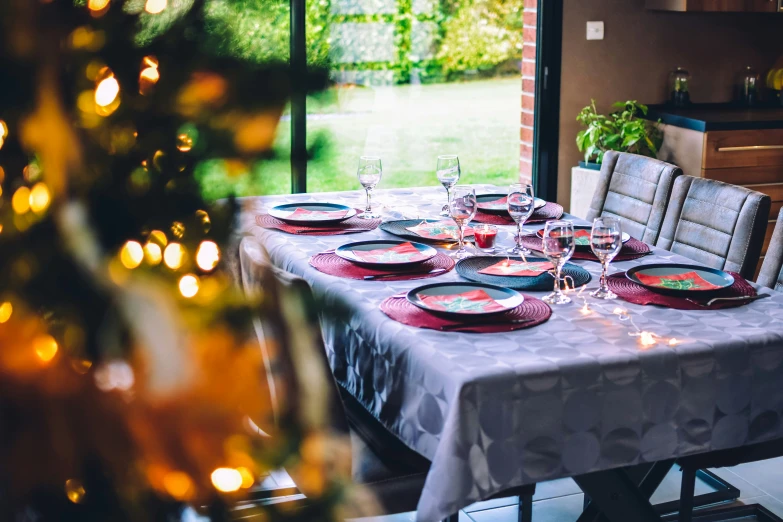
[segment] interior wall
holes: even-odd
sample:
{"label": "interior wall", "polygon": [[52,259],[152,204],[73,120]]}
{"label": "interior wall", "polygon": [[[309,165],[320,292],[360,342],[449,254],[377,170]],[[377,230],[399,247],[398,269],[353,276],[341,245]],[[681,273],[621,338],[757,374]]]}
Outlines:
{"label": "interior wall", "polygon": [[[581,126],[575,121],[577,113],[594,98],[600,111],[607,111],[614,101],[636,100],[648,104],[664,102],[668,98],[667,87],[668,73],[678,66],[685,67],[692,75],[690,90],[691,100],[696,103],[731,101],[733,91],[733,81],[740,70],[749,65],[764,73],[783,55],[783,14],[719,13],[684,13],[649,11],[644,8],[644,0],[564,0],[563,46],[558,174],[558,201],[568,208],[570,200],[570,170],[582,157],[575,144],[575,137]],[[586,21],[604,21],[605,33],[603,40],[586,41]]]}

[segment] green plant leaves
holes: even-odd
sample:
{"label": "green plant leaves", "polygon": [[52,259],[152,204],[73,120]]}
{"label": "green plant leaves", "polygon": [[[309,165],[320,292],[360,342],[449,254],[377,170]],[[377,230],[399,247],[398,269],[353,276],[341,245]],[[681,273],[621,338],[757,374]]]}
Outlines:
{"label": "green plant leaves", "polygon": [[612,106],[616,111],[607,116],[598,113],[595,104],[595,100],[591,100],[591,104],[583,108],[575,119],[587,128],[577,132],[576,143],[579,150],[585,153],[585,161],[594,160],[601,164],[605,151],[610,150],[629,152],[652,157],[656,156],[663,140],[662,132],[659,127],[659,122],[651,122],[639,117],[647,114],[648,107],[635,101],[615,102]]}

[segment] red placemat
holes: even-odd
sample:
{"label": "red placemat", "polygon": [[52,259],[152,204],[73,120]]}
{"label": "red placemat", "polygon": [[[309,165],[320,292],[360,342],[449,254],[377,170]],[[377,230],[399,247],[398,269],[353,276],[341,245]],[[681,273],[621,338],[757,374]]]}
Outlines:
{"label": "red placemat", "polygon": [[[740,301],[720,301],[709,306],[703,306],[690,301],[685,298],[660,294],[644,287],[628,279],[623,271],[612,275],[607,278],[608,287],[622,299],[635,304],[646,305],[653,304],[681,310],[716,310],[742,306],[748,303]],[[709,297],[727,297],[754,296],[758,294],[746,280],[736,273],[729,272],[735,279],[733,286],[713,294]],[[706,303],[710,298],[693,297],[694,301]]]}
{"label": "red placemat", "polygon": [[[257,224],[263,228],[280,230],[290,234],[305,235],[314,235],[318,236],[327,235],[337,235],[357,233],[373,230],[381,224],[381,219],[368,220],[359,218],[355,216],[337,224],[322,226],[291,225],[277,219],[267,214],[261,214],[256,217]],[[364,211],[356,209],[360,213]]]}
{"label": "red placemat", "polygon": [[[465,325],[457,329],[448,329],[443,331],[448,331],[464,333],[495,333],[513,331],[532,327],[544,323],[550,318],[552,311],[548,305],[539,299],[525,295],[525,300],[521,305],[505,313],[479,319],[475,319],[471,322],[464,322],[447,319],[430,313],[419,308],[408,302],[406,298],[389,297],[381,303],[380,308],[387,316],[394,320],[407,325],[422,328],[441,330],[445,327],[453,325]],[[532,319],[532,322],[518,323],[495,324],[496,321],[507,320],[518,320],[520,319]],[[491,322],[493,324],[481,324]]]}
{"label": "red placemat", "polygon": [[[626,261],[636,259],[648,255],[651,251],[650,247],[645,243],[634,238],[631,238],[625,243],[618,254],[612,261]],[[543,247],[542,239],[534,235],[523,236],[523,243],[527,248],[541,252]],[[589,250],[576,250],[570,259],[575,260],[582,260],[599,261],[597,257]]]}
{"label": "red placemat", "polygon": [[[533,224],[542,223],[554,219],[559,219],[563,214],[563,207],[557,203],[547,202],[544,206],[536,210],[530,218],[526,222],[526,224]],[[474,222],[497,225],[511,225],[516,224],[510,216],[504,215],[494,214],[483,212],[479,210],[473,218]]]}
{"label": "red placemat", "polygon": [[393,277],[384,277],[376,280],[385,282],[394,281],[400,281],[430,278],[445,274],[454,268],[455,262],[445,254],[439,253],[431,259],[416,265],[416,267],[407,271],[412,272],[426,271],[438,268],[445,268],[445,271],[434,274],[408,273],[404,270],[377,270],[360,266],[343,259],[332,253],[314,255],[310,261],[310,265],[322,272],[330,275],[347,278],[361,280],[366,276],[374,275],[399,274]]}

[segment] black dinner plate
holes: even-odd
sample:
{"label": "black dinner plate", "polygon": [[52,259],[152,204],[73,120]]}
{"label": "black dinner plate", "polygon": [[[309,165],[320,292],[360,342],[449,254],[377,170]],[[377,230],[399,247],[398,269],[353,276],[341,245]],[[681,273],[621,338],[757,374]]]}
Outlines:
{"label": "black dinner plate", "polygon": [[[381,229],[399,237],[425,243],[457,243],[457,239],[431,239],[420,236],[408,230],[407,227],[413,227],[423,222],[437,222],[442,220],[434,219],[411,219],[407,220],[400,220],[384,222],[380,226]],[[466,234],[464,239],[473,239],[473,234]]]}
{"label": "black dinner plate", "polygon": [[[554,284],[554,278],[548,271],[534,277],[526,276],[502,276],[478,273],[478,272],[507,258],[502,257],[482,256],[476,256],[464,259],[458,262],[456,266],[457,273],[466,279],[477,282],[492,284],[517,290],[532,291],[551,291]],[[580,266],[570,263],[566,263],[562,270],[563,277],[568,277],[569,286],[579,287],[591,282],[591,274]],[[527,257],[527,261],[532,262],[547,261],[547,259],[539,257]],[[520,261],[521,257],[510,257],[510,259]]]}
{"label": "black dinner plate", "polygon": [[[591,246],[588,239],[587,244],[575,244],[575,249],[582,251],[591,251]],[[574,234],[579,230],[585,230],[591,233],[592,227],[590,226],[574,226]],[[622,242],[623,244],[630,240],[630,236],[627,232],[622,232]],[[543,239],[544,229],[542,228],[536,232],[536,237]]]}
{"label": "black dinner plate", "polygon": [[[484,194],[476,196],[477,204],[477,210],[484,213],[508,216],[508,212],[507,207],[495,209],[487,208],[482,208],[480,204],[486,203],[507,197],[507,194]],[[546,201],[539,198],[535,198],[535,209],[538,209],[546,205]]]}
{"label": "black dinner plate", "polygon": [[[464,319],[490,316],[504,313],[515,308],[524,302],[524,296],[514,290],[484,283],[458,283],[435,283],[418,287],[408,292],[407,299],[410,303],[430,313],[447,317]],[[489,312],[473,311],[453,312],[434,309],[420,298],[424,296],[445,296],[461,294],[473,290],[482,290],[502,306],[503,309]]]}
{"label": "black dinner plate", "polygon": [[[650,290],[663,294],[681,297],[697,295],[701,297],[716,294],[734,284],[734,277],[723,271],[716,269],[702,266],[686,264],[666,264],[662,263],[642,265],[630,269],[625,273],[628,279]],[[693,271],[702,279],[719,288],[700,288],[693,286],[693,280],[683,282],[677,286],[665,287],[646,283],[641,280],[639,275],[663,276],[672,275],[682,275]]]}
{"label": "black dinner plate", "polygon": [[[276,206],[269,210],[269,215],[286,223],[294,225],[323,226],[332,225],[346,220],[356,215],[356,209],[345,205],[330,203],[308,202],[306,203],[297,203],[285,204]],[[305,219],[292,218],[288,217],[295,212],[298,207],[310,211],[333,211],[346,210],[345,216],[340,218],[312,219],[313,218]]]}
{"label": "black dinner plate", "polygon": [[[418,265],[436,256],[437,252],[434,248],[423,244],[410,241],[384,240],[370,240],[368,241],[354,242],[338,247],[335,251],[335,255],[350,262],[363,266],[379,269],[398,268],[404,268]],[[353,251],[367,251],[393,247],[405,243],[409,243],[421,253],[425,257],[412,261],[408,261],[396,262],[391,259],[383,261],[373,262],[369,262],[362,260],[355,255]]]}

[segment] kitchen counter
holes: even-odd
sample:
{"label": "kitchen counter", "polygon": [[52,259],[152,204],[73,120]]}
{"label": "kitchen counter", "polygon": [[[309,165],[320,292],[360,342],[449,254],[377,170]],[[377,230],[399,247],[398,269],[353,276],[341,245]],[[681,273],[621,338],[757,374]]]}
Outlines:
{"label": "kitchen counter", "polygon": [[662,123],[701,132],[735,130],[783,129],[783,106],[763,106],[751,108],[741,107],[730,104],[695,104],[686,108],[678,108],[667,105],[650,105],[646,118],[655,121],[660,119]]}

